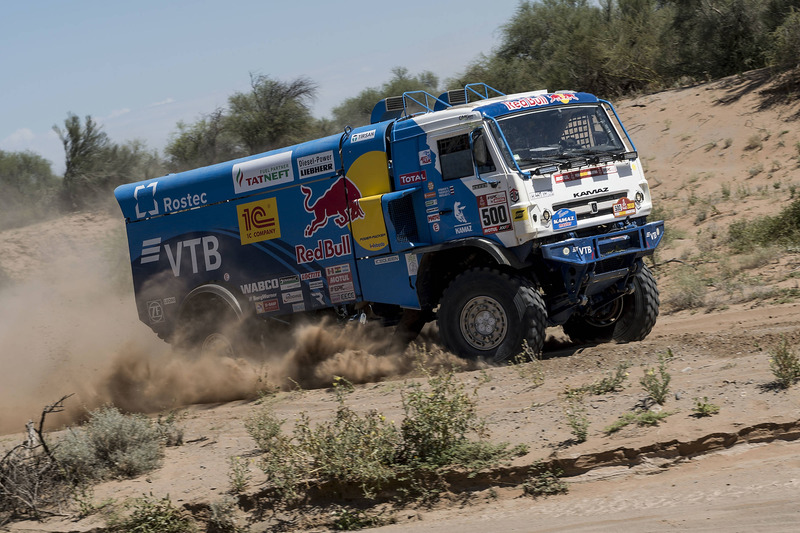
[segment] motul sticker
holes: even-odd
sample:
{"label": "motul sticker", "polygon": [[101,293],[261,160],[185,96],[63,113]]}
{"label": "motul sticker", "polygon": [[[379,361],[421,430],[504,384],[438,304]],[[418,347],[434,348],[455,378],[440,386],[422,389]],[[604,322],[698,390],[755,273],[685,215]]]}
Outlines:
{"label": "motul sticker", "polygon": [[622,197],[613,206],[613,213],[614,217],[621,217],[628,216],[636,214],[636,206],[634,202],[626,197]]}
{"label": "motul sticker", "polygon": [[234,165],[232,171],[234,189],[236,193],[254,191],[294,181],[294,175],[291,163],[292,152],[288,151],[259,158]]}

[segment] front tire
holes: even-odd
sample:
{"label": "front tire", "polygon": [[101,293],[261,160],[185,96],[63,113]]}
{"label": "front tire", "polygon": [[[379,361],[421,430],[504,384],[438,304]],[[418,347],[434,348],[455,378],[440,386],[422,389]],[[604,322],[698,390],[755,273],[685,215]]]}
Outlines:
{"label": "front tire", "polygon": [[438,322],[441,340],[449,351],[466,358],[482,358],[495,363],[502,362],[520,353],[524,340],[535,353],[541,352],[545,337],[546,315],[545,307],[541,296],[531,282],[522,277],[512,276],[490,268],[476,268],[458,275],[446,289],[442,297],[438,314]]}
{"label": "front tire", "polygon": [[562,327],[565,333],[573,343],[579,344],[608,342],[612,340],[622,343],[640,341],[647,337],[654,326],[659,312],[659,293],[656,282],[647,266],[642,266],[641,270],[633,277],[634,292],[619,299],[600,309],[591,315],[572,315]]}
{"label": "front tire", "polygon": [[209,295],[202,298],[197,298],[188,305],[181,316],[174,344],[182,350],[196,354],[202,357],[237,357],[243,354],[245,347],[245,328],[242,320],[234,310],[221,298],[215,295]]}

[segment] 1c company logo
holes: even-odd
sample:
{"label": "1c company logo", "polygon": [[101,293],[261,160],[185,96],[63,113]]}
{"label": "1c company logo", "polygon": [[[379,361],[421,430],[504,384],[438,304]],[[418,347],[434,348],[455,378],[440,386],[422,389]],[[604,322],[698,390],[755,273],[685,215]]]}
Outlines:
{"label": "1c company logo", "polygon": [[249,203],[237,206],[239,225],[240,240],[242,245],[257,242],[278,238],[281,236],[276,197],[267,199]]}

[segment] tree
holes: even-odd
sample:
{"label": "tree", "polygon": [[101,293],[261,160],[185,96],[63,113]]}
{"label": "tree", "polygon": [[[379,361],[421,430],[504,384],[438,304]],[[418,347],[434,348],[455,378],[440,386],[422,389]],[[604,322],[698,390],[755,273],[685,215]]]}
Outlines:
{"label": "tree", "polygon": [[5,152],[0,149],[0,228],[5,228],[22,225],[40,220],[45,214],[51,211],[54,199],[60,183],[58,179],[52,172],[51,163],[39,155],[29,151],[21,152]]}
{"label": "tree", "polygon": [[361,91],[357,96],[347,99],[341,104],[333,109],[334,121],[342,127],[346,126],[356,127],[369,124],[372,111],[375,105],[384,98],[394,96],[401,96],[406,92],[422,90],[438,97],[439,91],[437,87],[439,83],[438,77],[430,71],[425,71],[415,76],[410,75],[408,69],[401,67],[394,67],[392,71],[392,78],[378,88],[368,88]]}
{"label": "tree", "polygon": [[227,119],[222,108],[218,108],[193,124],[187,124],[181,121],[177,123],[177,132],[173,134],[165,149],[165,154],[168,158],[168,164],[171,170],[180,171],[225,161],[242,154],[233,135],[226,124]]}
{"label": "tree", "polygon": [[108,136],[89,114],[85,118],[85,123],[81,124],[80,118],[75,113],[68,113],[63,129],[56,125],[52,126],[64,146],[65,154],[65,170],[63,184],[68,201],[75,207],[82,206],[86,198],[86,194],[96,189],[98,180],[98,173],[102,166],[101,155],[109,144]]}
{"label": "tree", "polygon": [[301,77],[289,82],[284,82],[262,75],[251,75],[251,90],[247,93],[236,93],[228,98],[230,112],[227,122],[231,132],[235,134],[242,143],[249,154],[257,153],[306,140],[313,120],[309,107],[316,94],[316,85],[310,79]]}

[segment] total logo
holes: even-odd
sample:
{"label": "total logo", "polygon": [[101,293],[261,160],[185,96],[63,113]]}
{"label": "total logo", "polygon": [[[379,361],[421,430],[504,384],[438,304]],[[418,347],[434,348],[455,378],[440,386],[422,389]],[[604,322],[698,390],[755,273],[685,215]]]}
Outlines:
{"label": "total logo", "polygon": [[205,236],[205,237],[179,241],[174,244],[161,244],[161,237],[142,241],[142,254],[140,258],[141,265],[159,261],[161,257],[161,249],[165,252],[174,276],[178,277],[186,272],[186,267],[191,266],[192,274],[197,274],[202,271],[207,272],[219,269],[222,263],[222,259],[219,249],[219,243],[216,236]]}
{"label": "total logo", "polygon": [[306,212],[313,214],[313,218],[304,231],[304,237],[310,237],[318,231],[326,227],[331,217],[338,228],[343,228],[351,221],[365,218],[365,213],[357,202],[362,196],[357,186],[347,177],[343,176],[338,179],[315,201],[311,203],[313,192],[310,187],[303,186],[299,187],[304,196],[303,206]]}
{"label": "total logo", "polygon": [[[138,185],[134,190],[134,199],[136,200],[135,213],[137,219],[153,216],[161,214],[158,203],[156,199],[156,193],[158,182],[157,180],[146,185]],[[187,193],[186,195],[175,198],[166,196],[162,198],[163,213],[167,213],[184,210],[208,204],[207,192],[201,193]]]}

